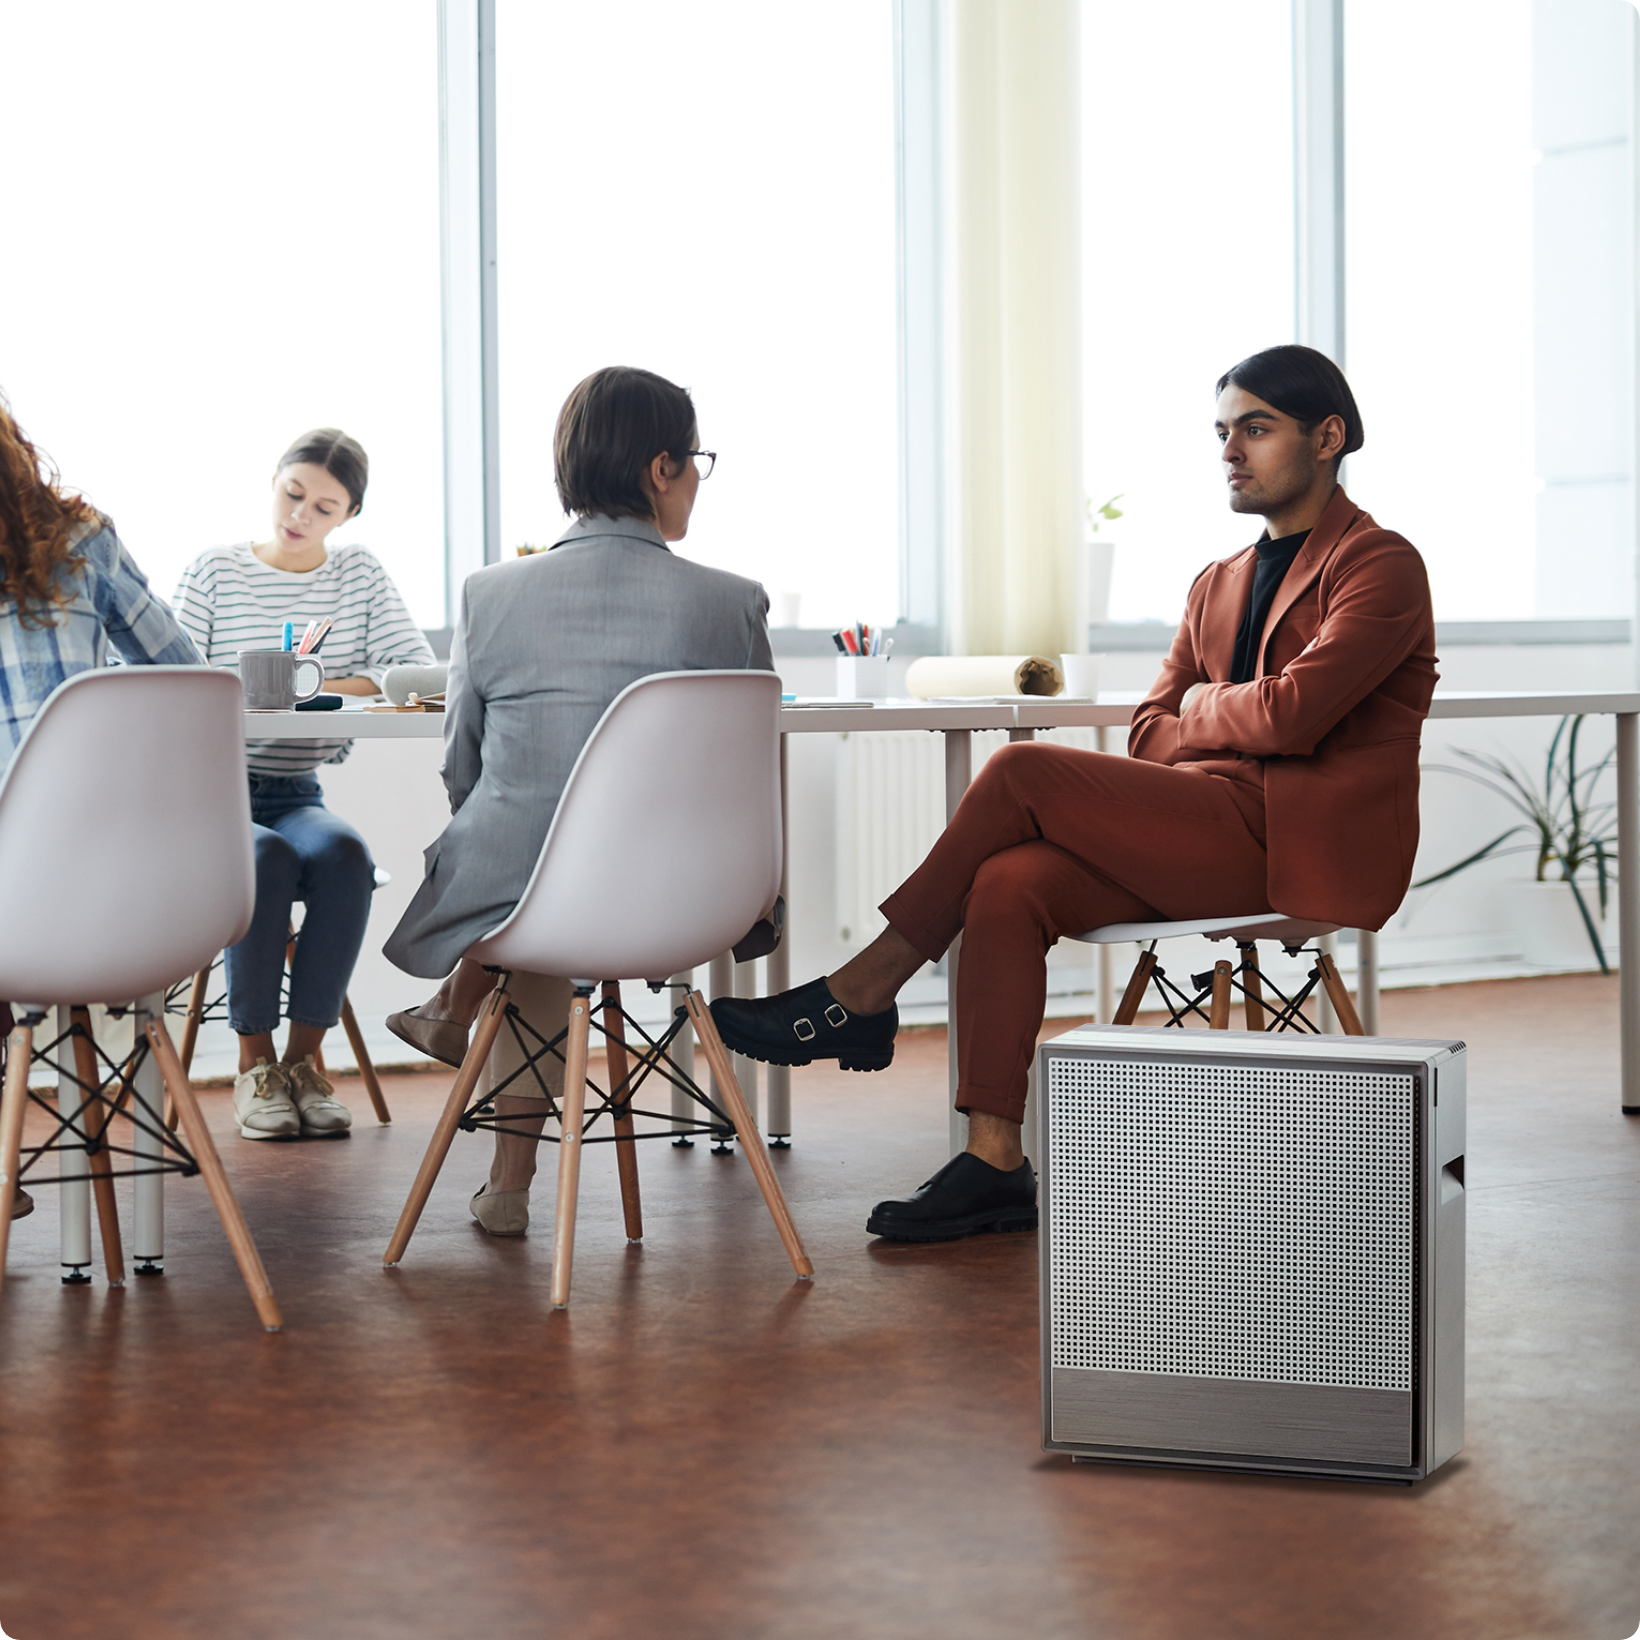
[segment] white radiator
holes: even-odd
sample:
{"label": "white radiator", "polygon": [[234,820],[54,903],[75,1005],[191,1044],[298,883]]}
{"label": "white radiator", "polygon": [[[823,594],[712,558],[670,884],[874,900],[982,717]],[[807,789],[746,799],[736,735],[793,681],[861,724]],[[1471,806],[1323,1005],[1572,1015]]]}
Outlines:
{"label": "white radiator", "polygon": [[[836,803],[836,914],[838,939],[851,946],[868,944],[886,925],[876,907],[920,864],[945,824],[944,736],[938,732],[856,732],[840,737]],[[972,735],[972,774],[976,777],[986,758],[1008,741],[1006,731],[982,731]],[[1040,738],[1089,749],[1092,730],[1057,730]]]}

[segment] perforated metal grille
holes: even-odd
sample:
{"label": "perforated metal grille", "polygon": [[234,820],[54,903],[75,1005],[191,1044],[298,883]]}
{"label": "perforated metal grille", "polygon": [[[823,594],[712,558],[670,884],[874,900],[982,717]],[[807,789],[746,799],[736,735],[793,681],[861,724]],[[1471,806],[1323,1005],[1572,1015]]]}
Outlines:
{"label": "perforated metal grille", "polygon": [[1409,1072],[1049,1056],[1049,1134],[1052,1186],[1050,1269],[1052,1363],[1057,1366],[1397,1390],[1412,1388],[1414,1078]]}

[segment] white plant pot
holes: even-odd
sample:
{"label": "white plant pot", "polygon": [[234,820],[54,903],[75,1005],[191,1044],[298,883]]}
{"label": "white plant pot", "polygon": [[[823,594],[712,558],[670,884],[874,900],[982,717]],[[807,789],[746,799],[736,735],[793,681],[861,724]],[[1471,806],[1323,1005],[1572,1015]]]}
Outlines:
{"label": "white plant pot", "polygon": [[[1524,959],[1533,967],[1558,971],[1598,970],[1598,963],[1570,885],[1563,880],[1537,881],[1513,881],[1505,885],[1506,901],[1520,937]],[[1605,945],[1606,929],[1599,914],[1597,883],[1579,881],[1579,889]]]}

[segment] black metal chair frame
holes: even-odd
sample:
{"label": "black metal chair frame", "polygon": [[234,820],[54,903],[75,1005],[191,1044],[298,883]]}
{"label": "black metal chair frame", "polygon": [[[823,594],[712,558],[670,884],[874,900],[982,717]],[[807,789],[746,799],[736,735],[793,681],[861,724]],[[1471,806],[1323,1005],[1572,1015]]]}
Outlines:
{"label": "black metal chair frame", "polygon": [[[21,1146],[17,1181],[44,1185],[86,1181],[96,1188],[113,1179],[170,1174],[192,1177],[201,1172],[192,1151],[136,1096],[134,1078],[152,1050],[140,1033],[129,1058],[118,1063],[98,1044],[87,1022],[72,1018],[69,1028],[47,1042],[34,1044],[29,1063],[45,1067],[57,1081],[58,1092],[50,1097],[29,1087],[28,1101],[48,1114],[54,1126],[45,1141]],[[122,1118],[159,1146],[159,1155],[146,1155],[109,1137],[114,1119]],[[84,1157],[87,1172],[34,1177],[31,1170],[47,1155]],[[105,1251],[111,1270],[120,1263],[117,1221],[110,1223],[110,1202],[99,1199],[98,1206]],[[62,1110],[61,1089],[65,1080],[79,1090],[80,1100],[67,1114]],[[84,1284],[93,1279],[81,1269],[73,1269],[62,1275],[64,1285]],[[153,1259],[136,1263],[136,1274],[162,1274],[164,1266]],[[72,1042],[75,1070],[59,1063],[59,1051]],[[36,1028],[47,1016],[40,1014],[19,1015],[19,1022]],[[84,1071],[104,1068],[108,1074],[93,1082]],[[132,1010],[120,1006],[107,1010],[112,1017],[122,1017]],[[130,1165],[116,1166],[113,1158],[128,1158]],[[86,1043],[86,1054],[76,1045]]]}
{"label": "black metal chair frame", "polygon": [[[1193,994],[1183,991],[1153,959],[1157,942],[1153,939],[1141,956],[1134,980],[1144,971],[1146,985],[1151,983],[1169,1016],[1163,1028],[1184,1027],[1192,1014],[1211,1027],[1211,1014],[1203,1005],[1212,1003],[1221,987],[1227,1000],[1230,992],[1239,993],[1249,1011],[1257,1007],[1271,1018],[1257,1029],[1272,1032],[1294,1031],[1320,1035],[1320,1026],[1302,1013],[1303,1006],[1320,987],[1337,1002],[1336,968],[1320,946],[1282,946],[1289,958],[1307,954],[1315,959],[1297,993],[1289,997],[1258,965],[1256,941],[1235,940],[1240,960],[1234,964],[1222,960],[1211,970],[1189,975]],[[1130,983],[1116,1022],[1130,1022],[1146,987]],[[1353,1008],[1344,1018],[1353,1018]]]}
{"label": "black metal chair frame", "polygon": [[[736,1131],[728,1114],[670,1055],[670,1046],[688,1025],[688,1011],[680,1005],[659,1037],[652,1036],[621,1007],[618,986],[605,984],[602,997],[591,1002],[589,1026],[607,1042],[614,1039],[632,1055],[627,1074],[615,1088],[605,1088],[588,1073],[585,1084],[595,1097],[586,1110],[582,1127],[583,1143],[618,1143],[621,1139],[671,1139],[678,1147],[691,1147],[694,1135],[711,1136],[716,1152],[727,1153]],[[515,1097],[540,1098],[547,1104],[546,1116],[560,1120],[562,1110],[539,1069],[549,1056],[566,1065],[563,1047],[569,1036],[568,1025],[549,1040],[528,1021],[510,998],[505,1009],[505,1021],[524,1063],[482,1095],[476,1095],[456,1125],[463,1131],[489,1130],[513,1134],[542,1143],[560,1143],[557,1135],[520,1129],[495,1112],[493,1101],[528,1074],[539,1093],[515,1092]],[[633,1101],[638,1089],[653,1075],[680,1090],[714,1118],[689,1121],[668,1111],[640,1109]],[[606,1114],[623,1125],[640,1116],[668,1122],[663,1130],[590,1136],[594,1123]],[[643,1043],[641,1050],[627,1033],[629,1028]]]}

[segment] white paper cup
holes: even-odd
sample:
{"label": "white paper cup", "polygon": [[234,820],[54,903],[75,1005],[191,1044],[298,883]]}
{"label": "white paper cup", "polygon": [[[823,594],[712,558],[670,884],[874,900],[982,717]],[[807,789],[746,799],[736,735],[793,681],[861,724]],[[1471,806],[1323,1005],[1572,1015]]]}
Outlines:
{"label": "white paper cup", "polygon": [[1105,658],[1100,654],[1062,654],[1059,658],[1064,681],[1064,697],[1097,700],[1099,687],[1101,662]]}

